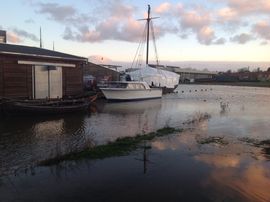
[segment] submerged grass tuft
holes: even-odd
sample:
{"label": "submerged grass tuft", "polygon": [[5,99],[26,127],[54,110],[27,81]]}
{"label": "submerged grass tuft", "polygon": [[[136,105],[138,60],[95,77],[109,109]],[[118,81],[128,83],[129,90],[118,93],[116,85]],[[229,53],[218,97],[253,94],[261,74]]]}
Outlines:
{"label": "submerged grass tuft", "polygon": [[203,121],[209,120],[211,117],[211,115],[207,113],[204,113],[198,112],[194,114],[191,118],[184,122],[183,121],[184,126],[186,123],[186,125],[197,124]]}
{"label": "submerged grass tuft", "polygon": [[257,139],[245,137],[243,138],[239,138],[239,140],[247,143],[257,147],[269,147],[270,145],[270,139],[265,140],[261,140],[261,141]]}
{"label": "submerged grass tuft", "polygon": [[101,159],[109,157],[117,156],[121,156],[129,154],[132,151],[136,150],[141,142],[145,141],[149,141],[155,138],[156,137],[160,137],[182,131],[182,129],[178,129],[169,127],[165,127],[161,129],[160,129],[155,132],[151,132],[146,134],[141,134],[134,137],[125,137],[116,139],[114,142],[109,142],[108,144],[95,146],[90,148],[88,147],[85,148],[80,151],[73,152],[66,154],[57,156],[53,158],[47,159],[39,162],[38,165],[41,166],[48,166],[53,165],[69,160],[78,160],[84,158],[97,159]]}
{"label": "submerged grass tuft", "polygon": [[250,145],[261,149],[261,153],[269,160],[270,160],[270,139],[262,140],[260,140],[252,138],[245,137],[243,138],[239,138],[239,140],[245,142]]}
{"label": "submerged grass tuft", "polygon": [[207,138],[206,138],[198,140],[196,141],[200,144],[213,144],[211,143],[222,145],[227,145],[229,144],[228,141],[224,140],[224,137],[209,137]]}

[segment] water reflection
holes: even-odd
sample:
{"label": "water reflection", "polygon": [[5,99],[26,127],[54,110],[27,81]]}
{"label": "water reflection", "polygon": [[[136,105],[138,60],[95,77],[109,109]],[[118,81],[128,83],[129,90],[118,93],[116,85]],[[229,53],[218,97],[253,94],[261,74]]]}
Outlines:
{"label": "water reflection", "polygon": [[[179,93],[166,96],[160,100],[123,103],[97,103],[92,110],[92,114],[77,114],[60,117],[47,117],[9,118],[1,119],[0,126],[0,193],[4,201],[21,200],[41,201],[47,199],[58,201],[64,198],[72,201],[81,200],[106,201],[112,200],[129,201],[156,200],[173,201],[270,201],[268,190],[270,184],[269,171],[270,166],[268,145],[257,147],[238,140],[243,137],[255,138],[259,140],[269,139],[269,121],[270,113],[268,104],[270,97],[270,89],[215,86],[211,86],[212,90],[200,91],[200,89],[210,89],[210,86],[183,85],[178,88]],[[173,127],[185,128],[184,132],[156,139],[151,142],[147,142],[129,155],[125,156],[92,161],[87,159],[67,162],[51,167],[36,167],[35,162],[57,154],[81,149],[86,144],[102,144],[120,137],[150,132],[166,125]],[[211,115],[210,119],[183,125],[187,120],[191,120],[206,112]],[[222,137],[228,144],[210,143],[199,141],[211,137]],[[220,103],[229,103],[224,106]]]}
{"label": "water reflection", "polygon": [[84,121],[83,117],[77,116],[76,118],[72,116],[67,116],[65,117],[58,117],[54,118],[48,117],[34,118],[26,117],[10,118],[2,120],[0,126],[1,133],[0,144],[0,152],[1,162],[0,173],[11,173],[23,167],[23,169],[32,165],[39,159],[46,157],[55,155],[57,145],[61,145],[61,153],[82,143],[84,132]]}
{"label": "water reflection", "polygon": [[115,114],[143,114],[150,111],[157,111],[161,108],[162,102],[162,100],[160,99],[157,99],[153,100],[139,101],[133,102],[129,102],[103,103],[103,108],[101,111],[102,113]]}
{"label": "water reflection", "polygon": [[262,165],[255,163],[257,164],[251,164],[247,165],[244,169],[217,169],[212,171],[210,175],[208,180],[205,182],[205,186],[211,186],[213,192],[217,191],[217,193],[229,194],[232,191],[241,195],[245,197],[249,201],[270,201],[269,185],[270,187],[270,174],[269,170]]}

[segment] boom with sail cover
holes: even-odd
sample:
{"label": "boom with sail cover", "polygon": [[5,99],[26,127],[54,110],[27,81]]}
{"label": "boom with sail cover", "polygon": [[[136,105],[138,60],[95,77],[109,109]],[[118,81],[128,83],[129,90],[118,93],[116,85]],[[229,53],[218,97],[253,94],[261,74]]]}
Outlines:
{"label": "boom with sail cover", "polygon": [[168,71],[160,69],[154,68],[147,66],[143,68],[140,68],[137,70],[130,72],[129,73],[131,80],[138,81],[143,81],[147,83],[149,84],[147,85],[158,87],[164,87],[168,88],[173,89],[179,84],[179,80],[180,76],[178,74]]}

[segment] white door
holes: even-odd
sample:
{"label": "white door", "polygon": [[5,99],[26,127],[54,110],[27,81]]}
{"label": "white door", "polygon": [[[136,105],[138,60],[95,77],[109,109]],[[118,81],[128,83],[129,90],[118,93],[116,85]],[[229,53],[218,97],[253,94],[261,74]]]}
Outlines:
{"label": "white door", "polygon": [[35,99],[56,98],[62,98],[62,68],[60,67],[56,67],[50,68],[47,66],[35,66],[33,70],[33,77],[34,75],[33,81],[34,97]]}
{"label": "white door", "polygon": [[62,98],[62,67],[57,67],[54,69],[49,70],[49,97],[52,98]]}
{"label": "white door", "polygon": [[35,99],[39,99],[48,98],[49,97],[48,90],[48,70],[46,66],[36,66],[33,68],[34,74],[33,83],[34,83],[33,87],[34,91],[34,97]]}

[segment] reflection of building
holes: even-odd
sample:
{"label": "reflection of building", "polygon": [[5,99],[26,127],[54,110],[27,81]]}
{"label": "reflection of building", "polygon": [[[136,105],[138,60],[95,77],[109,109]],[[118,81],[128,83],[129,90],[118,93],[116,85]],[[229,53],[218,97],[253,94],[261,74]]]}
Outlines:
{"label": "reflection of building", "polygon": [[246,82],[255,81],[269,81],[270,79],[270,71],[260,71],[254,72],[246,71],[244,72],[231,72],[221,73],[216,77],[217,79],[217,81],[223,81],[221,82],[228,81],[248,81]]}
{"label": "reflection of building", "polygon": [[62,98],[62,97],[80,94],[83,92],[83,66],[87,63],[87,59],[63,53],[40,48],[0,43],[0,73],[1,77],[0,82],[0,97],[10,97],[34,99],[51,98]]}
{"label": "reflection of building", "polygon": [[7,41],[6,35],[6,31],[0,30],[0,43],[6,43]]}

